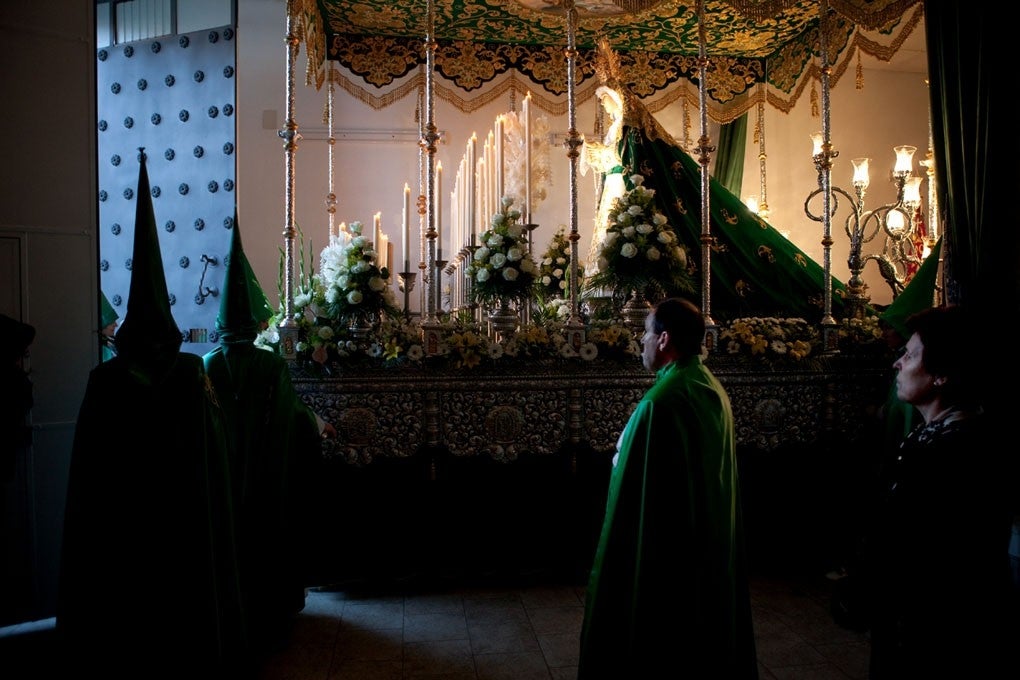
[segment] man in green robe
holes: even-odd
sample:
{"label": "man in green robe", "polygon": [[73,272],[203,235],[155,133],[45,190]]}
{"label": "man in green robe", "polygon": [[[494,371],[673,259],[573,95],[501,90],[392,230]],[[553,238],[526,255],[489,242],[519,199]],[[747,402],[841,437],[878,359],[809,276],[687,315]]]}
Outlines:
{"label": "man in green robe", "polygon": [[57,630],[68,668],[77,673],[99,673],[106,678],[188,678],[200,670],[209,677],[240,678],[247,653],[231,511],[227,441],[223,417],[199,356],[179,351],[183,337],[171,314],[144,156],[141,152],[130,287],[125,319],[116,337],[117,355],[92,370],[78,415],[71,455],[57,607]]}
{"label": "man in green robe", "polygon": [[669,668],[668,676],[717,679],[758,678],[736,461],[734,419],[725,389],[703,364],[700,355],[705,332],[704,318],[696,305],[684,299],[672,298],[660,302],[646,318],[642,358],[645,368],[656,373],[656,381],[640,401],[621,434],[611,476],[605,517],[587,588],[578,673],[579,680],[598,678],[654,678]]}
{"label": "man in green robe", "polygon": [[303,403],[294,388],[285,359],[253,344],[261,322],[267,318],[268,305],[243,251],[238,225],[235,219],[221,303],[216,323],[220,346],[203,356],[205,367],[221,399],[228,423],[232,448],[232,483],[234,492],[241,577],[249,633],[257,649],[280,643],[294,615],[303,608],[309,570],[310,520],[307,503],[314,502],[314,493],[309,487],[317,476],[313,471],[321,459],[321,436],[327,436],[325,426],[321,431],[315,414]]}

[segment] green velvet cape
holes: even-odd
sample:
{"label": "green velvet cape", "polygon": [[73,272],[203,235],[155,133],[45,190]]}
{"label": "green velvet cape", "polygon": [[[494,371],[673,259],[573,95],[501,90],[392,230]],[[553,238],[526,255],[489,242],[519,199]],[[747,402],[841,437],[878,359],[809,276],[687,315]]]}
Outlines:
{"label": "green velvet cape", "polygon": [[[822,319],[824,308],[824,270],[821,266],[746,206],[743,202],[714,179],[709,179],[709,209],[712,238],[710,270],[711,315],[717,322],[752,316],[798,317],[816,323]],[[693,276],[698,300],[702,290],[701,201],[701,167],[658,126],[634,96],[627,96],[628,112],[621,137],[620,152],[629,190],[633,188],[628,176],[635,174],[644,176],[644,186],[656,191],[655,201],[676,231],[680,243],[686,247],[689,262],[696,266]],[[833,278],[832,314],[837,318],[842,318],[844,285]]]}
{"label": "green velvet cape", "polygon": [[313,468],[321,458],[321,443],[314,414],[301,400],[293,386],[285,359],[249,343],[224,345],[209,352],[202,359],[219,396],[230,427],[232,484],[235,501],[240,567],[249,632],[257,645],[277,639],[293,615],[304,607],[304,589],[311,570],[309,552],[311,519],[306,507],[314,495],[309,487],[314,477]]}
{"label": "green velvet cape", "polygon": [[157,380],[138,373],[137,367],[120,355],[94,368],[90,375],[76,425],[70,465],[56,623],[70,669],[99,671],[103,677],[192,677],[198,668],[217,677],[239,677],[246,652],[231,510],[227,443],[222,413],[197,355],[180,353],[162,363]]}
{"label": "green velvet cape", "polygon": [[719,381],[704,367],[698,356],[660,368],[655,382],[637,406],[624,429],[610,481],[605,518],[590,575],[581,640],[578,678],[652,678],[666,669],[675,677],[706,678],[757,678],[757,669],[736,462],[734,422],[729,400]]}

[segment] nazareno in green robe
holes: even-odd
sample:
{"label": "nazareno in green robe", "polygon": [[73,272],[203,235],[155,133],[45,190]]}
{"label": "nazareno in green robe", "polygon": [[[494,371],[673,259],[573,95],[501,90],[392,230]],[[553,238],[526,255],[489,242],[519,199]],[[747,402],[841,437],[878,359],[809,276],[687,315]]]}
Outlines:
{"label": "nazareno in green robe", "polygon": [[734,422],[730,403],[722,386],[696,356],[661,367],[654,383],[634,410],[620,438],[618,455],[611,475],[605,517],[588,583],[577,678],[659,678],[664,667],[675,677],[726,679],[758,677],[736,463]]}
{"label": "nazareno in green robe", "polygon": [[101,672],[104,677],[186,677],[200,668],[224,678],[238,673],[246,651],[231,509],[225,425],[213,391],[197,355],[178,353],[158,376],[142,375],[121,355],[92,370],[76,424],[69,476],[57,618],[58,633],[67,647],[68,667]]}
{"label": "nazareno in green robe", "polygon": [[308,504],[313,502],[314,467],[321,459],[321,442],[314,414],[301,400],[293,386],[286,361],[274,353],[248,343],[225,344],[204,355],[204,364],[221,400],[229,424],[232,447],[231,461],[241,576],[249,633],[256,646],[279,641],[294,615],[304,607],[306,587],[313,569],[309,550],[311,519]]}

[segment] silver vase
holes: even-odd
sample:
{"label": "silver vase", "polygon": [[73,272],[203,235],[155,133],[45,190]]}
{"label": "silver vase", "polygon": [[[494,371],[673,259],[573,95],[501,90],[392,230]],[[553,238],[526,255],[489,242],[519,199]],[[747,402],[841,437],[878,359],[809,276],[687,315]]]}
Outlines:
{"label": "silver vase", "polygon": [[644,332],[645,321],[652,309],[651,305],[645,297],[642,289],[633,289],[629,298],[621,309],[621,314],[627,327],[639,335]]}
{"label": "silver vase", "polygon": [[519,317],[517,310],[515,310],[508,300],[500,300],[495,307],[491,309],[488,316],[492,330],[496,335],[498,340],[502,340],[515,331],[518,325]]}

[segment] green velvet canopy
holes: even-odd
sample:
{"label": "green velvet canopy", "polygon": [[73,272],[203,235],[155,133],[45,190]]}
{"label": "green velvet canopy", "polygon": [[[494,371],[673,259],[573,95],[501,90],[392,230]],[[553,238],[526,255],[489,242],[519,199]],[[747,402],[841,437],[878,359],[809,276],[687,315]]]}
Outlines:
{"label": "green velvet canopy", "polygon": [[[817,0],[705,0],[704,23],[710,66],[707,76],[708,96],[719,109],[715,117],[726,122],[748,109],[748,99],[760,82],[770,85],[769,103],[788,112],[811,78],[818,79],[818,24],[822,4]],[[435,0],[436,75],[468,93],[511,70],[524,76],[536,87],[557,96],[567,92],[564,0]],[[323,86],[328,60],[337,62],[375,88],[385,87],[418,69],[425,62],[426,0],[291,0],[289,12],[308,51],[308,82]],[[595,44],[603,36],[620,52],[632,92],[644,97],[667,89],[679,80],[697,80],[699,46],[697,0],[588,0],[574,3],[579,16],[576,33],[578,85],[594,76]],[[829,0],[826,4],[832,11],[827,38],[834,81],[847,68],[853,55],[862,52],[887,62],[923,18],[920,0]]]}

